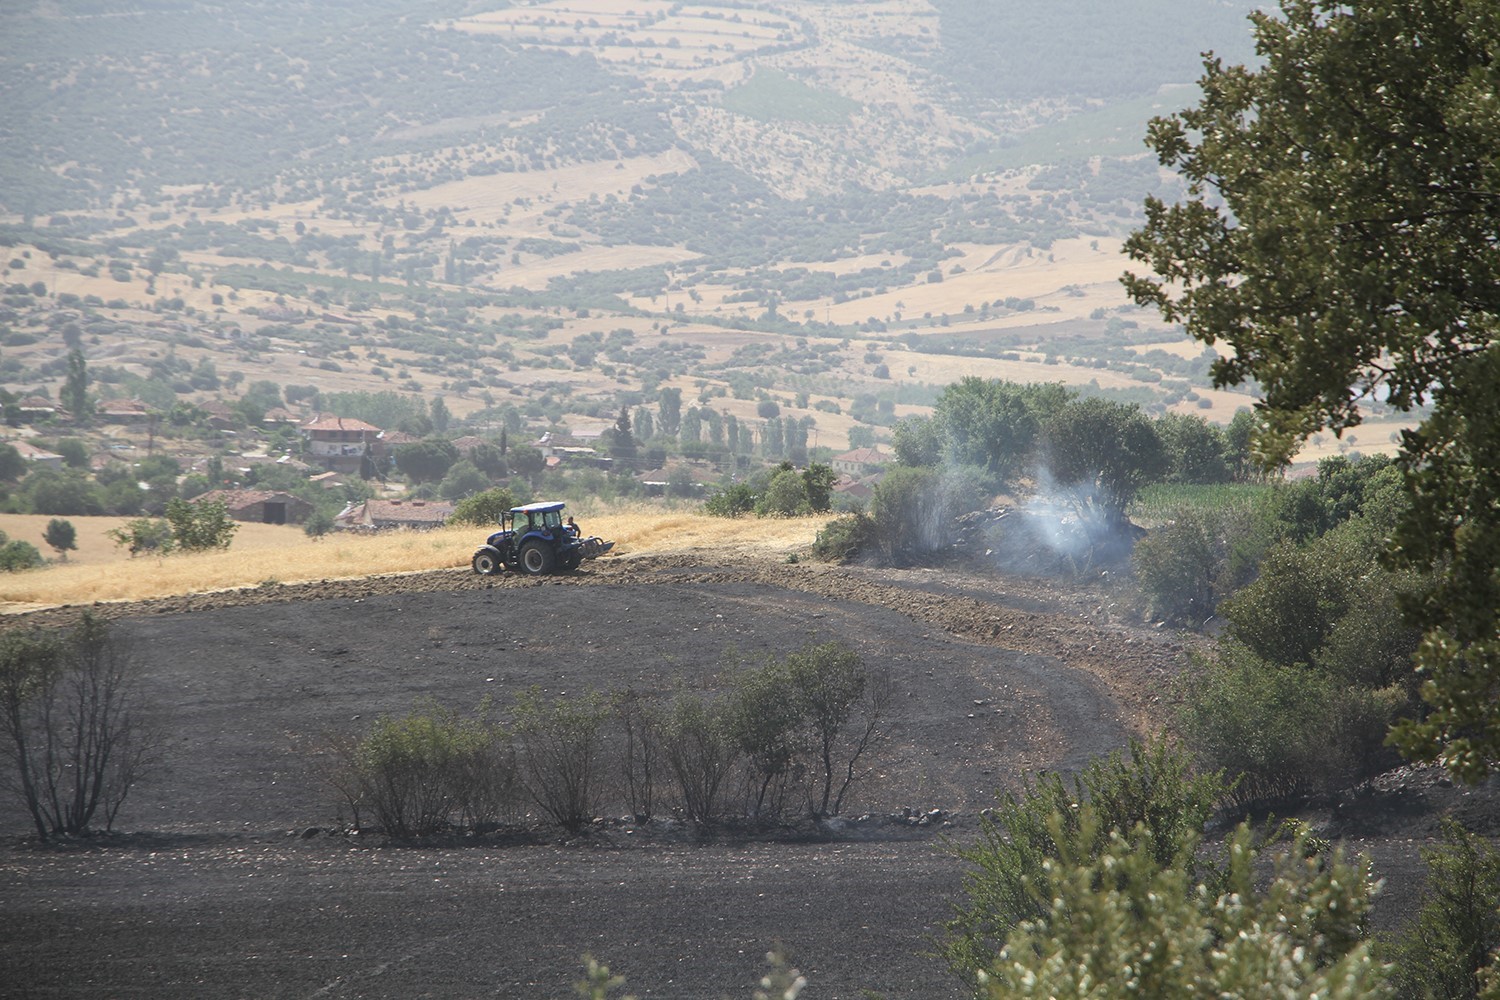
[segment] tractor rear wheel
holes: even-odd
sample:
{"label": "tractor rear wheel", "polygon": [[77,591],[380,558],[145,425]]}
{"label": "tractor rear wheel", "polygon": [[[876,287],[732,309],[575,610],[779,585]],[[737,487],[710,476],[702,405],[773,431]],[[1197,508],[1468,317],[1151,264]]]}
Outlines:
{"label": "tractor rear wheel", "polygon": [[531,541],[522,546],[519,555],[519,559],[522,569],[529,575],[535,576],[549,574],[554,571],[556,562],[556,552],[549,546],[541,542]]}

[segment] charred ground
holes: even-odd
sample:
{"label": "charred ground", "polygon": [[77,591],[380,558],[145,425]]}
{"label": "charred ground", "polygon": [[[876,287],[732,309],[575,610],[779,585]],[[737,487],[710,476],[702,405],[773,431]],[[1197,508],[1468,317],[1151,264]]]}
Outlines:
{"label": "charred ground", "polygon": [[[170,748],[159,770],[133,794],[114,837],[45,850],[25,842],[22,816],[3,813],[0,977],[12,995],[567,996],[584,951],[609,961],[642,997],[746,996],[773,941],[783,941],[821,997],[958,995],[939,962],[923,956],[962,880],[944,837],[967,838],[995,793],[1042,769],[1072,769],[1169,719],[1171,680],[1185,663],[1185,639],[1116,614],[1106,585],[1078,586],[955,570],[872,571],[755,562],[708,566],[686,557],[605,560],[567,578],[486,580],[461,571],[264,588],[92,609],[114,619],[147,655],[148,696],[163,707]],[[336,799],[321,777],[329,734],[360,732],[381,713],[404,713],[427,698],[460,711],[537,685],[549,696],[595,689],[667,691],[680,684],[712,688],[728,669],[836,638],[892,671],[898,691],[877,768],[837,829],[806,826],[765,838],[614,820],[569,841],[541,829],[474,839],[461,847],[391,848],[337,832]],[[1495,791],[1449,788],[1433,773],[1408,770],[1306,811],[1321,829],[1371,853],[1389,885],[1378,921],[1389,926],[1411,907],[1419,868],[1415,854],[1447,810],[1494,834]],[[64,624],[85,609],[63,608],[30,617],[41,624]],[[937,809],[944,818],[918,827],[900,818]]]}

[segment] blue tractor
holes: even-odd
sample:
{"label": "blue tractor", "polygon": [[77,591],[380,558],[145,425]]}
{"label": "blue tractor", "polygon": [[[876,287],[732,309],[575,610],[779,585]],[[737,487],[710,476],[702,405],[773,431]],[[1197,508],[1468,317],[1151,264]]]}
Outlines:
{"label": "blue tractor", "polygon": [[591,559],[608,552],[614,545],[597,537],[583,538],[570,517],[564,522],[562,502],[542,502],[519,506],[501,514],[499,531],[491,535],[473,555],[471,564],[476,573],[493,576],[507,569],[535,576],[576,569],[584,559]]}

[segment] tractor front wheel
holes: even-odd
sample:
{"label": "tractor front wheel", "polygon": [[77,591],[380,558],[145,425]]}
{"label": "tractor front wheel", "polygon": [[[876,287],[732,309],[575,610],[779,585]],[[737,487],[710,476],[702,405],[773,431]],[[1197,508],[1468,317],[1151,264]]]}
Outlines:
{"label": "tractor front wheel", "polygon": [[498,574],[501,570],[502,564],[496,552],[488,549],[483,549],[474,554],[471,564],[473,569],[477,574],[489,576]]}
{"label": "tractor front wheel", "polygon": [[551,547],[539,542],[529,542],[522,546],[519,555],[521,567],[529,575],[536,576],[548,574],[554,572],[556,561],[556,553]]}

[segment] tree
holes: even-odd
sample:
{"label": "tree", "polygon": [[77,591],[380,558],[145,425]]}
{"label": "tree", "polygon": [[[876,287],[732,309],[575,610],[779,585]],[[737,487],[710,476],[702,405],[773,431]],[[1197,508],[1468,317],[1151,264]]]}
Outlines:
{"label": "tree", "polygon": [[0,572],[12,572],[35,568],[43,565],[44,560],[34,545],[22,540],[9,540],[3,531],[0,531]]}
{"label": "tree", "polygon": [[228,549],[239,526],[229,516],[226,502],[222,500],[202,500],[194,502],[173,498],[166,505],[165,518],[170,525],[175,547],[187,552],[207,551],[214,549]]}
{"label": "tree", "polygon": [[508,463],[497,446],[483,441],[469,449],[468,460],[489,477],[498,478],[507,475],[509,470]]}
{"label": "tree", "polygon": [[429,414],[432,429],[440,434],[446,433],[452,419],[451,413],[442,397],[433,397],[430,403]]}
{"label": "tree", "polygon": [[457,449],[448,441],[436,438],[429,439],[398,446],[395,451],[395,462],[398,469],[415,483],[441,481],[458,459]]}
{"label": "tree", "polygon": [[461,460],[451,467],[439,486],[439,494],[445,499],[455,501],[484,490],[489,486],[489,479],[469,460]]}
{"label": "tree", "polygon": [[54,450],[63,457],[65,463],[69,468],[84,469],[89,466],[89,452],[87,444],[78,438],[69,437],[58,440]]}
{"label": "tree", "polygon": [[626,465],[633,463],[637,452],[636,441],[632,433],[632,426],[628,408],[622,406],[613,428],[609,443],[610,454],[613,459]]}
{"label": "tree", "polygon": [[1209,484],[1230,481],[1231,472],[1225,457],[1228,445],[1224,431],[1198,416],[1168,412],[1156,420],[1156,430],[1166,452],[1169,464],[1168,481],[1184,483]]}
{"label": "tree", "polygon": [[77,548],[76,539],[76,529],[69,520],[54,518],[49,521],[44,534],[44,541],[51,548],[65,561],[67,552]]}
{"label": "tree", "polygon": [[659,390],[659,432],[665,437],[675,437],[678,433],[681,417],[681,389],[668,387]]}
{"label": "tree", "polygon": [[80,624],[64,635],[17,631],[0,636],[0,761],[4,761],[3,785],[23,801],[41,839],[87,832],[98,817],[109,830],[127,795],[159,744],[137,713],[139,665],[130,644],[86,612]]}
{"label": "tree", "polygon": [[499,523],[500,515],[517,505],[515,497],[509,489],[498,487],[468,496],[459,502],[448,519],[449,524],[467,524],[479,527],[494,527]]}
{"label": "tree", "polygon": [[170,552],[175,544],[171,527],[166,521],[144,517],[134,519],[120,527],[109,530],[106,534],[119,546],[127,547],[132,557],[142,552],[155,552],[163,554]]}
{"label": "tree", "polygon": [[1416,661],[1428,713],[1397,725],[1396,740],[1410,756],[1439,760],[1463,779],[1478,779],[1500,755],[1500,576],[1492,573],[1500,552],[1500,368],[1500,257],[1493,242],[1500,210],[1500,125],[1481,109],[1493,102],[1500,29],[1485,9],[1463,0],[1396,0],[1352,6],[1324,0],[1285,0],[1280,15],[1252,14],[1262,65],[1254,70],[1207,59],[1198,105],[1151,123],[1148,140],[1163,164],[1181,170],[1189,197],[1175,206],[1148,199],[1145,225],[1126,242],[1129,254],[1155,276],[1124,275],[1129,294],[1209,345],[1222,338],[1229,346],[1212,370],[1217,385],[1256,382],[1264,394],[1257,452],[1270,465],[1286,460],[1300,440],[1325,427],[1339,433],[1360,423],[1360,402],[1375,397],[1405,412],[1430,403],[1434,409],[1419,429],[1403,434],[1400,463],[1413,507],[1394,536],[1389,559],[1441,571],[1409,611],[1427,634]]}
{"label": "tree", "polygon": [[1040,440],[1041,462],[1055,485],[1071,496],[1082,512],[1098,515],[1107,523],[1123,520],[1126,508],[1143,486],[1160,479],[1168,468],[1168,457],[1151,422],[1136,407],[1095,397],[1067,403],[1045,426]]}
{"label": "tree", "polygon": [[832,490],[837,481],[837,475],[830,466],[817,463],[813,463],[802,472],[808,507],[815,513],[823,513],[832,509]]}
{"label": "tree", "polygon": [[26,461],[15,447],[7,443],[0,443],[0,481],[13,482],[18,481],[26,475],[28,467]]}
{"label": "tree", "polygon": [[76,420],[86,420],[92,413],[92,405],[88,392],[89,379],[86,361],[80,349],[69,350],[67,357],[67,371],[64,384],[60,392],[60,401]]}
{"label": "tree", "polygon": [[983,468],[1001,485],[1008,483],[1022,468],[1031,455],[1041,429],[1071,399],[1072,394],[1057,384],[1019,384],[968,376],[942,390],[935,408],[934,420],[942,437],[944,457],[957,464]]}
{"label": "tree", "polygon": [[812,810],[819,815],[837,814],[850,787],[859,778],[858,763],[880,735],[880,723],[891,693],[889,674],[870,670],[853,648],[836,641],[808,647],[785,657],[784,665],[793,697],[811,735],[812,761],[810,772],[815,785],[811,797]]}

